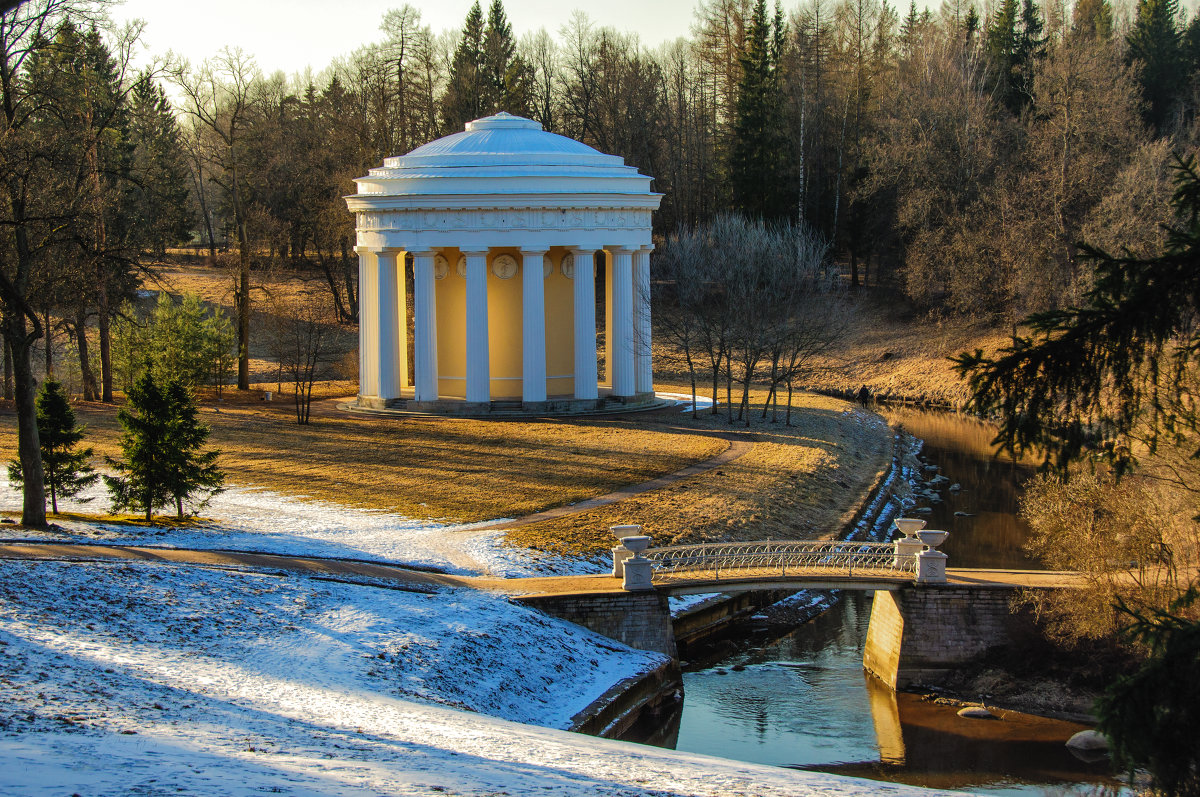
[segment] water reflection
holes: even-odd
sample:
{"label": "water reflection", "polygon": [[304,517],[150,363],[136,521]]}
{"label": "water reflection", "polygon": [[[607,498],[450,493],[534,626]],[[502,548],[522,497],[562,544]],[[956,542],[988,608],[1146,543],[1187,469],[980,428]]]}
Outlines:
{"label": "water reflection", "polygon": [[916,695],[897,694],[862,672],[861,653],[869,620],[871,596],[849,592],[832,610],[787,636],[756,650],[738,653],[702,670],[684,673],[685,695],[676,748],[744,760],[940,788],[967,789],[976,793],[1085,794],[1118,787],[1107,775],[1107,763],[1087,764],[1072,756],[1063,743],[1083,725],[1006,712],[1000,722],[957,717],[956,708],[929,702]]}
{"label": "water reflection", "polygon": [[[997,568],[1038,568],[1040,564],[1021,549],[1029,533],[1028,525],[1017,517],[1021,484],[1034,475],[1035,469],[1031,463],[1015,463],[1008,457],[995,457],[991,441],[996,431],[994,426],[967,416],[896,407],[883,413],[891,424],[901,426],[925,442],[922,453],[924,459],[939,466],[939,471],[948,481],[932,487],[940,500],[919,499],[918,507],[927,507],[932,511],[918,516],[929,519],[929,527],[951,531],[949,539],[939,549],[949,555],[951,566]],[[949,489],[955,483],[961,487],[956,491]]]}

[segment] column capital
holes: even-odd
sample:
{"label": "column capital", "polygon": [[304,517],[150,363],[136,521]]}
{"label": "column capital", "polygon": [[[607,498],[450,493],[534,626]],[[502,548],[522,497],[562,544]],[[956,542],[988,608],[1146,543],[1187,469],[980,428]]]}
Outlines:
{"label": "column capital", "polygon": [[568,247],[568,251],[575,256],[579,256],[591,254],[592,255],[600,249],[593,247]]}
{"label": "column capital", "polygon": [[614,255],[623,254],[630,254],[630,255],[639,250],[639,247],[632,246],[616,245],[618,246],[604,247]]}
{"label": "column capital", "polygon": [[367,254],[372,254],[376,255],[385,254],[397,254],[409,251],[402,247],[359,246],[353,248],[358,255]]}
{"label": "column capital", "polygon": [[548,253],[551,247],[547,245],[538,244],[528,246],[524,245],[520,246],[520,252],[523,256],[544,255]]}
{"label": "column capital", "polygon": [[637,250],[648,253],[653,252],[656,248],[654,244],[641,245]]}
{"label": "column capital", "polygon": [[487,247],[483,249],[459,249],[460,253],[465,257],[487,257],[490,251]]}

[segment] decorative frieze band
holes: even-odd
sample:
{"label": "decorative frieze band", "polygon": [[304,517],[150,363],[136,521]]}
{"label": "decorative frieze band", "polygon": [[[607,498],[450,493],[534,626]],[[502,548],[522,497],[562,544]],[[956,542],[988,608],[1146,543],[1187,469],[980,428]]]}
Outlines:
{"label": "decorative frieze band", "polygon": [[651,211],[644,209],[578,208],[562,209],[525,208],[519,209],[471,210],[453,210],[401,209],[385,211],[364,211],[356,213],[356,231],[363,232],[402,231],[409,232],[442,231],[489,231],[518,229],[541,230],[585,229],[648,229],[651,224]]}

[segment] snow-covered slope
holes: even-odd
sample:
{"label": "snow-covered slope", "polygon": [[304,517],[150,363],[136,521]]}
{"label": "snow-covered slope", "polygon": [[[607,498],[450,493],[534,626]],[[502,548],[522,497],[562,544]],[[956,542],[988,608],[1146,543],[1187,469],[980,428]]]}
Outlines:
{"label": "snow-covered slope", "polygon": [[641,795],[646,794],[739,795],[904,793],[904,788],[663,751],[508,722],[515,720],[559,727],[618,678],[654,667],[661,659],[485,594],[460,589],[422,593],[330,582],[322,579],[152,564],[97,564],[5,561],[0,570],[0,792],[7,794],[144,794],[259,795],[266,792],[297,794]]}

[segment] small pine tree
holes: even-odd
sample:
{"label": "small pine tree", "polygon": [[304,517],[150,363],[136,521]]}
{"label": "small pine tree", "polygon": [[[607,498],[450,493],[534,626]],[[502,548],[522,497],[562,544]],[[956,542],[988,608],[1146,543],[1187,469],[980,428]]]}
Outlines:
{"label": "small pine tree", "polygon": [[224,476],[215,464],[219,451],[200,451],[209,434],[209,429],[199,422],[195,402],[188,388],[178,379],[171,379],[164,388],[157,383],[151,373],[145,372],[128,393],[128,406],[119,411],[118,420],[123,428],[120,443],[123,455],[121,459],[106,458],[119,475],[104,477],[112,499],[114,512],[128,509],[145,512],[146,521],[151,522],[154,509],[174,504],[179,518],[183,518],[183,502],[196,493],[204,493],[206,499],[220,490]]}
{"label": "small pine tree", "polygon": [[197,407],[190,389],[178,379],[167,383],[166,396],[172,415],[171,439],[173,443],[171,450],[170,468],[166,471],[166,488],[174,502],[178,519],[184,516],[183,503],[195,493],[204,493],[205,501],[222,489],[225,474],[215,466],[220,452],[214,449],[206,451],[202,450],[210,434],[210,429],[199,420]]}
{"label": "small pine tree", "polygon": [[[86,427],[76,425],[76,418],[61,383],[48,378],[43,384],[36,401],[37,423],[45,483],[49,490],[53,512],[57,514],[57,497],[74,497],[97,481],[98,476],[87,462],[94,452],[90,447],[78,450],[74,449],[86,432]],[[24,481],[19,460],[9,462],[9,477],[11,482],[18,485]]]}

